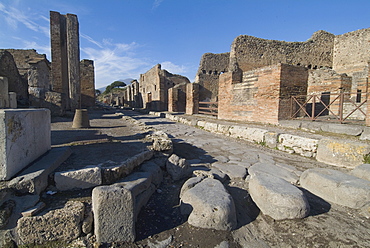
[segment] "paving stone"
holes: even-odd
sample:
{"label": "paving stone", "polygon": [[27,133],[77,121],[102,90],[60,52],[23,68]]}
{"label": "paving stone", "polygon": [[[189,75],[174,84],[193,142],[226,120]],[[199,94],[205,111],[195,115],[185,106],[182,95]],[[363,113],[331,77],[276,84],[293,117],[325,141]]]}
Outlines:
{"label": "paving stone", "polygon": [[249,183],[249,192],[253,200],[260,209],[262,213],[271,217],[276,220],[304,218],[310,213],[310,207],[306,198],[302,191],[288,182],[280,178],[264,173],[258,173],[256,174],[252,174]]}
{"label": "paving stone", "polygon": [[352,175],[366,180],[370,181],[370,164],[362,164],[353,169],[350,173]]}
{"label": "paving stone", "polygon": [[369,181],[352,176],[336,170],[321,168],[317,168],[313,169],[310,169],[303,172],[300,178],[300,182],[301,186],[316,195],[327,201],[352,208],[359,209],[370,203],[370,181]]}
{"label": "paving stone", "polygon": [[156,185],[158,188],[159,184],[163,181],[163,172],[161,168],[155,163],[151,161],[146,161],[148,162],[143,163],[140,168],[141,171],[147,172],[151,174],[151,179],[152,183]]}
{"label": "paving stone", "polygon": [[232,198],[220,181],[209,178],[205,178],[190,188],[187,185],[187,190],[182,190],[181,198],[182,204],[187,204],[191,206],[192,210],[189,216],[188,221],[189,224],[197,227],[229,231],[235,228],[237,223],[236,218],[236,214],[234,202]]}
{"label": "paving stone", "polygon": [[212,166],[218,169],[229,176],[231,178],[238,178],[243,179],[245,178],[247,174],[247,170],[245,167],[235,164],[226,163],[222,163],[216,162],[217,163],[213,163]]}

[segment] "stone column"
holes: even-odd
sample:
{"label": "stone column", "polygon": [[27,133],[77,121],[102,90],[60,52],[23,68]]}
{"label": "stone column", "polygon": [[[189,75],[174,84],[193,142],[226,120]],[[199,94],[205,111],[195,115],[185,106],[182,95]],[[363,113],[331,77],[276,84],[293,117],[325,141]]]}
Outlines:
{"label": "stone column", "polygon": [[189,83],[191,84],[187,84],[186,89],[186,114],[192,115],[194,114],[198,114],[199,108],[199,84],[193,83]]}
{"label": "stone column", "polygon": [[80,62],[80,71],[81,93],[81,105],[83,108],[95,106],[95,87],[94,66],[94,61],[85,59]]}
{"label": "stone column", "polygon": [[9,100],[9,105],[8,107],[12,109],[16,109],[17,107],[17,94],[14,92],[9,92],[8,94],[9,98],[8,96]]}
{"label": "stone column", "polygon": [[76,15],[70,14],[66,14],[67,36],[67,45],[68,67],[69,93],[71,111],[81,107],[81,96],[80,73],[80,60],[79,37],[79,24]]}
{"label": "stone column", "polygon": [[177,106],[178,96],[178,90],[174,90],[174,88],[170,88],[169,90],[168,88],[168,111],[171,112],[178,112]]}

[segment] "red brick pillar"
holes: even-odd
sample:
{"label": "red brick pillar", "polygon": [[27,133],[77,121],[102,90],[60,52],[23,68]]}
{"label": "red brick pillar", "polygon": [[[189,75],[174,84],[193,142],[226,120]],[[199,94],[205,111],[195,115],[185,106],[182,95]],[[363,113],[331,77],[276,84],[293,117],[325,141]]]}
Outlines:
{"label": "red brick pillar", "polygon": [[199,84],[193,83],[191,83],[186,85],[186,114],[192,115],[194,114],[198,114],[199,108]]}
{"label": "red brick pillar", "polygon": [[178,96],[178,90],[174,90],[174,88],[170,88],[169,90],[168,88],[168,111],[171,112],[178,112],[177,106]]}

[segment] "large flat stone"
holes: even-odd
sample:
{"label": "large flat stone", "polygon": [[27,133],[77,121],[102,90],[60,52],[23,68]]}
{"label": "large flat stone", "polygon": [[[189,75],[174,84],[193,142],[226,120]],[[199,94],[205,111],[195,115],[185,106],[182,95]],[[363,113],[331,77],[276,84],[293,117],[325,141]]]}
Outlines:
{"label": "large flat stone", "polygon": [[370,181],[369,181],[331,169],[318,168],[314,169],[310,169],[303,172],[300,178],[300,183],[302,187],[308,190],[312,193],[322,198],[327,201],[352,208],[359,209],[370,203]]}
{"label": "large flat stone", "polygon": [[242,179],[246,177],[247,173],[247,170],[245,166],[237,165],[239,164],[222,163],[217,162],[212,164],[212,166],[216,168],[226,174],[231,178],[238,178]]}
{"label": "large flat stone", "polygon": [[276,220],[291,219],[303,218],[309,215],[310,208],[308,202],[303,192],[293,185],[282,179],[265,173],[259,173],[251,176],[249,183],[249,192],[253,200],[260,209],[262,213],[271,217]]}
{"label": "large flat stone", "polygon": [[54,179],[56,188],[61,191],[77,189],[85,189],[97,186],[102,184],[102,177],[101,168],[97,166],[91,166],[80,169],[76,170],[72,170],[60,172],[56,172],[54,175]]}
{"label": "large flat stone", "polygon": [[92,201],[94,216],[94,232],[96,236],[97,242],[107,243],[116,242],[133,242],[135,239],[135,200],[131,191],[121,186],[100,186],[93,189],[92,196]]}
{"label": "large flat stone", "polygon": [[296,153],[306,157],[315,157],[317,151],[318,141],[317,139],[308,138],[295,135],[287,134],[280,134],[278,138],[278,143],[277,148],[280,150],[292,153]]}
{"label": "large flat stone", "polygon": [[52,149],[37,161],[8,183],[9,187],[14,189],[23,194],[26,193],[36,194],[40,194],[48,185],[48,176],[68,158],[71,154],[71,149],[68,147],[61,147],[59,148],[54,148]]}
{"label": "large flat stone", "polygon": [[326,138],[328,139],[321,139],[318,144],[317,154],[316,158],[318,161],[326,163],[332,165],[343,167],[353,168],[363,163],[364,155],[370,154],[370,146],[369,144],[356,141],[348,140],[340,140],[332,139]]}
{"label": "large flat stone", "polygon": [[229,231],[235,228],[237,223],[236,218],[236,214],[234,202],[232,198],[220,181],[206,177],[204,180],[198,181],[200,179],[188,179],[193,182],[185,184],[185,188],[181,190],[181,200],[183,204],[187,204],[191,206],[192,210],[189,216],[188,221],[189,224],[197,227]]}
{"label": "large flat stone", "polygon": [[326,124],[321,126],[321,130],[325,132],[329,132],[333,133],[344,134],[354,136],[358,136],[363,132],[364,128],[361,126],[355,125],[337,124],[330,123],[326,123]]}
{"label": "large flat stone", "polygon": [[0,114],[0,180],[9,180],[15,175],[39,157],[51,149],[51,125],[50,110],[46,109],[1,109]]}

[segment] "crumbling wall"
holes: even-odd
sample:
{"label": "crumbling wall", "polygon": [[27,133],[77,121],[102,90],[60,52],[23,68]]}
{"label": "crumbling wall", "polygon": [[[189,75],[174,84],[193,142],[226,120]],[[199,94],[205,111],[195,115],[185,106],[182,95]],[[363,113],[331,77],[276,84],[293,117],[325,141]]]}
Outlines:
{"label": "crumbling wall", "polygon": [[15,92],[17,95],[17,99],[18,105],[23,106],[29,105],[28,104],[28,85],[26,81],[21,79],[22,78],[19,73],[15,62],[13,57],[11,53],[5,50],[0,50],[0,76],[6,77],[8,80],[8,88],[9,92]]}
{"label": "crumbling wall", "polygon": [[209,53],[205,53],[202,57],[200,63],[197,73],[196,77],[195,82],[199,84],[200,88],[199,97],[201,101],[206,101],[208,100],[213,101],[217,101],[218,91],[218,85],[219,75],[227,71],[229,66],[230,53],[223,53],[217,54]]}
{"label": "crumbling wall", "polygon": [[240,35],[234,40],[231,47],[230,56],[229,71],[238,66],[243,71],[247,71],[262,67],[279,63],[283,63],[288,64],[306,67],[310,69],[313,68],[332,67],[333,63],[333,55],[334,35],[325,31],[318,31],[313,34],[311,38],[305,42],[289,42],[264,39],[246,35]]}
{"label": "crumbling wall", "polygon": [[84,108],[95,106],[95,86],[94,65],[94,61],[85,59],[80,62],[80,68],[81,90],[81,106]]}
{"label": "crumbling wall", "polygon": [[184,83],[190,83],[189,79],[183,76],[169,73],[168,71],[160,69],[162,65],[158,64],[145,73],[140,75],[139,92],[142,98],[143,107],[147,109],[159,111],[166,111],[168,108],[168,89],[176,85]]}

